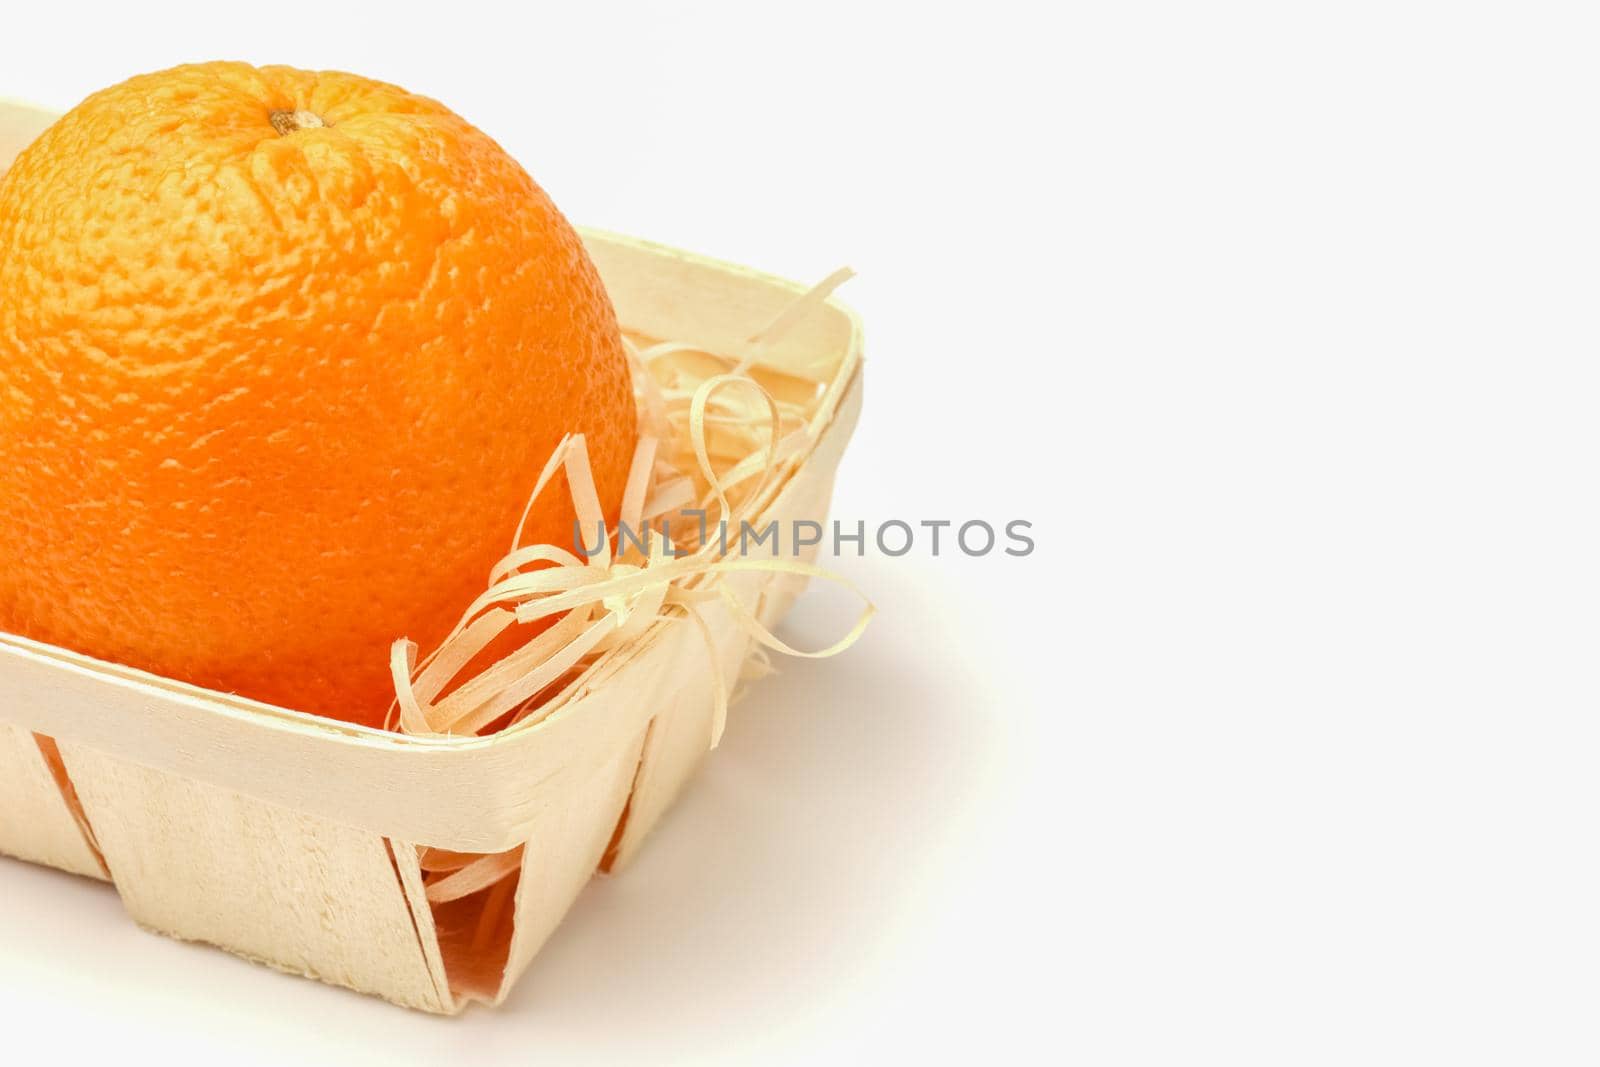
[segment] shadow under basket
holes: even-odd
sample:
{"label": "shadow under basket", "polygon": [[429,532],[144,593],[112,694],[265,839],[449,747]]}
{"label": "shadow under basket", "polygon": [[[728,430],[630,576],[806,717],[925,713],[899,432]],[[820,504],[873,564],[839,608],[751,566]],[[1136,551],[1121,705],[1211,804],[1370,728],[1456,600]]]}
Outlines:
{"label": "shadow under basket", "polygon": [[[136,922],[170,936],[210,943],[254,960],[432,1012],[455,1013],[471,1001],[500,1002],[595,872],[627,864],[709,750],[715,727],[718,678],[736,679],[753,646],[750,632],[724,604],[706,606],[707,634],[687,626],[658,628],[611,671],[537,724],[484,737],[411,736],[358,727],[191,686],[0,633],[0,852],[113,884]],[[583,233],[628,335],[643,342],[670,338],[733,361],[754,357],[763,372],[811,398],[814,438],[758,522],[824,522],[837,466],[859,412],[862,337],[857,317],[828,300],[776,340],[753,349],[751,335],[794,303],[804,286],[626,237]],[[782,617],[806,580],[797,574],[751,571],[725,581],[744,609],[770,628]],[[0,171],[54,116],[0,104]],[[429,890],[444,872],[487,858],[500,877],[443,901]]]}

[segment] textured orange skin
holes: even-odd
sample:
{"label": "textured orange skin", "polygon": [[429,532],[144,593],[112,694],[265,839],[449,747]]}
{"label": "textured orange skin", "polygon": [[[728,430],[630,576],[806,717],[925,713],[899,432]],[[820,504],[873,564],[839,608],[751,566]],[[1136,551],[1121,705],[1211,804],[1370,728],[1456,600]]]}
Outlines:
{"label": "textured orange skin", "polygon": [[[47,131],[0,180],[0,629],[208,687],[351,721],[379,723],[393,695],[387,665],[390,642],[407,635],[427,650],[443,638],[505,550],[532,483],[563,432],[585,432],[602,500],[614,515],[635,440],[634,404],[617,322],[599,277],[572,228],[525,171],[491,140],[435,101],[349,74],[214,62],[138,77],[91,97]],[[573,519],[563,493],[549,492],[530,526],[530,540],[570,545]],[[305,109],[328,125],[278,134],[270,112]]]}

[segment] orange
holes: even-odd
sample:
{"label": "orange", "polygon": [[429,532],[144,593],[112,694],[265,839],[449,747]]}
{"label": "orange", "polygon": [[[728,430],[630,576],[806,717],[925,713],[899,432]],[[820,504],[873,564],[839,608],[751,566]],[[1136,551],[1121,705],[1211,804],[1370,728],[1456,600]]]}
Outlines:
{"label": "orange", "polygon": [[[203,686],[352,721],[379,723],[392,697],[387,650],[402,635],[429,649],[444,637],[505,551],[534,479],[564,432],[585,432],[602,501],[614,516],[635,441],[634,399],[616,318],[597,273],[573,229],[529,175],[492,140],[436,101],[351,74],[211,62],[138,77],[91,96],[30,145],[0,182],[0,629]],[[573,516],[563,492],[544,496],[525,540],[571,545]]]}

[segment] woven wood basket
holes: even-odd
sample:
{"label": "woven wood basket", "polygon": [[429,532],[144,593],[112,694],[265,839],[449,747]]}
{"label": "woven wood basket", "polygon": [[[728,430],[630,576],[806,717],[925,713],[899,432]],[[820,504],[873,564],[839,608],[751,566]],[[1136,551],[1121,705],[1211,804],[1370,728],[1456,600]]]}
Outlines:
{"label": "woven wood basket", "polygon": [[[210,943],[254,960],[432,1012],[455,1013],[471,1001],[500,1002],[595,871],[624,866],[696,769],[713,738],[716,682],[707,641],[695,628],[658,629],[613,672],[536,725],[486,737],[418,737],[367,729],[211,692],[0,632],[0,852],[113,884],[136,922],[170,936]],[[751,351],[751,334],[792,304],[804,287],[745,269],[628,238],[586,231],[585,239],[631,338],[673,339],[734,360],[755,356],[768,371],[814,388],[814,441],[759,521],[824,520],[838,463],[860,410],[861,328],[854,314],[829,300],[773,343]],[[515,872],[484,891],[439,904],[425,892],[424,849],[481,856],[505,853]],[[801,575],[753,572],[727,578],[739,601],[767,627],[777,623],[805,582]],[[711,605],[703,613],[723,678],[737,678],[753,643],[730,609]],[[35,109],[0,103],[0,172],[55,116]]]}

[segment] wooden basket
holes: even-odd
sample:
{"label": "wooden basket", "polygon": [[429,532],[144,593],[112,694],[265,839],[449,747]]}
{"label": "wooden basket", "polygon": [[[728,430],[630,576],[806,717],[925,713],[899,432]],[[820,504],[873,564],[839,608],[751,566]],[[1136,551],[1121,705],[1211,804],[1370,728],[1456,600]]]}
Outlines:
{"label": "wooden basket", "polygon": [[[454,1013],[473,1000],[500,1002],[595,871],[625,865],[696,768],[712,740],[715,684],[707,643],[697,629],[662,628],[605,679],[532,727],[481,738],[412,737],[354,726],[202,689],[0,633],[0,852],[113,883],[134,920],[165,935],[213,943],[239,955],[432,1012]],[[680,340],[735,360],[752,354],[749,337],[796,299],[803,287],[745,269],[623,237],[586,231],[585,239],[630,336]],[[818,385],[814,410],[815,442],[759,521],[824,521],[834,474],[860,409],[861,329],[854,314],[830,301],[758,354],[762,366]],[[491,889],[439,905],[428,900],[419,851],[507,855],[517,872]],[[739,600],[766,625],[776,624],[804,583],[800,576],[758,572],[731,576]],[[752,641],[727,608],[704,611],[724,679],[737,678]],[[46,112],[0,103],[0,172],[54,117]]]}

